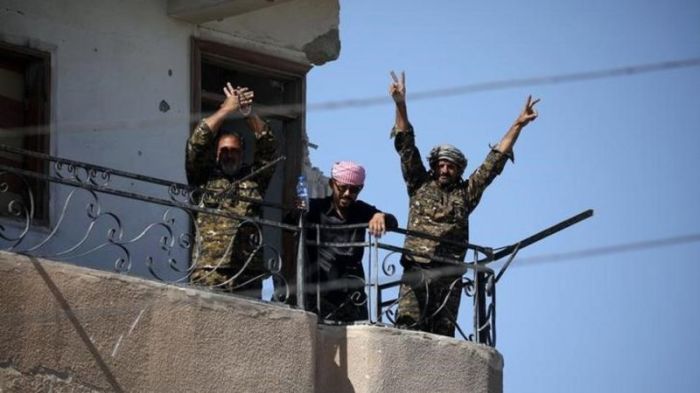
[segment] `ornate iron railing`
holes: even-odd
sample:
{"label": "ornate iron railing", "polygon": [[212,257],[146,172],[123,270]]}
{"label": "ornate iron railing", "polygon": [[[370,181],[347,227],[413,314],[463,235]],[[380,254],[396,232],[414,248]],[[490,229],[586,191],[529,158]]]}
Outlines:
{"label": "ornate iron railing", "polygon": [[[232,196],[227,192],[215,195],[209,190],[190,187],[184,184],[6,146],[0,144],[0,151],[51,163],[47,174],[0,164],[0,193],[7,207],[0,222],[0,247],[8,251],[53,259],[74,261],[98,268],[107,267],[94,260],[100,252],[109,249],[117,253],[112,267],[117,272],[128,273],[139,267],[135,273],[171,283],[187,283],[195,265],[190,259],[197,233],[195,215],[206,214],[237,222],[237,227],[246,226],[253,227],[257,233],[248,240],[255,242],[250,258],[258,254],[267,253],[265,264],[267,272],[258,279],[274,278],[277,286],[276,294],[282,299],[288,297],[289,289],[281,271],[281,253],[265,241],[262,227],[267,226],[296,231],[296,227],[258,217],[244,217],[223,210],[205,207],[200,202],[204,197],[224,199]],[[40,181],[52,184],[49,190],[51,207],[47,225],[43,222],[34,222],[35,200],[32,182]],[[265,206],[278,206],[264,201],[252,201]],[[133,264],[138,258],[144,262],[139,266]]]}
{"label": "ornate iron railing", "polygon": [[[207,274],[212,274],[225,266],[234,244],[246,243],[246,257],[229,279],[214,286],[233,291],[254,281],[265,282],[272,287],[270,301],[290,302],[319,313],[319,320],[324,323],[337,323],[340,309],[349,305],[366,310],[366,316],[354,322],[390,325],[395,323],[396,309],[401,299],[396,291],[400,284],[398,264],[391,259],[403,255],[424,257],[448,267],[455,278],[449,286],[460,291],[473,303],[473,330],[466,333],[455,319],[456,330],[464,339],[496,345],[496,284],[520,249],[591,216],[589,210],[517,243],[497,249],[465,243],[456,243],[474,255],[469,263],[414,252],[370,236],[361,243],[324,243],[319,240],[321,231],[365,229],[367,225],[325,226],[305,223],[303,217],[294,225],[281,221],[238,215],[224,209],[206,207],[200,202],[204,199],[222,201],[240,199],[270,209],[292,210],[277,204],[243,197],[229,190],[218,193],[184,184],[1,145],[0,152],[46,162],[49,170],[45,173],[0,164],[0,205],[0,243],[0,248],[12,252],[68,261],[92,267],[139,275],[178,285],[189,285],[197,261],[192,251],[202,234],[195,218],[200,214],[231,221],[236,233],[225,246],[227,251]],[[354,282],[308,281],[316,266],[308,266],[306,249],[308,247],[367,247],[365,277],[351,277]],[[50,193],[49,220],[35,221],[37,182],[46,182],[52,186],[40,188]],[[320,303],[328,290],[352,287],[334,309],[323,310]],[[294,255],[284,259],[280,240],[284,231],[298,236]],[[283,259],[296,263],[296,280],[289,285],[283,273]],[[397,228],[391,232],[449,242],[429,235]],[[445,307],[447,298],[434,302],[439,306],[420,318],[431,318]],[[508,256],[509,260],[498,273],[490,267],[491,263]],[[254,275],[247,274],[242,282],[238,278],[260,260]],[[274,165],[285,158],[281,157],[269,165]],[[245,232],[245,239],[235,238]],[[113,260],[108,266],[104,260]]]}

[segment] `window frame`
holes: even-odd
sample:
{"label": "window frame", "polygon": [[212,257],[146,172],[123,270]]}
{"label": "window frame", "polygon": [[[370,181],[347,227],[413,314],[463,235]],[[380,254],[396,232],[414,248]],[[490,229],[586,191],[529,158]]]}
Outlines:
{"label": "window frame", "polygon": [[[33,93],[37,96],[31,97],[25,92],[24,98],[25,102],[25,112],[30,110],[26,108],[30,100],[40,100],[32,103],[39,105],[35,118],[30,119],[29,124],[25,118],[25,127],[29,127],[36,131],[24,136],[23,149],[47,154],[51,154],[51,110],[53,103],[51,53],[43,50],[11,44],[0,40],[0,52],[27,63],[22,67],[26,70],[32,63],[40,65],[42,75],[42,82],[37,91]],[[50,200],[51,188],[48,181],[27,179],[33,183],[32,189],[34,193],[35,213],[33,220],[33,227],[49,227],[51,214],[50,207]],[[50,163],[46,160],[27,158],[21,168],[44,175],[49,175]]]}
{"label": "window frame", "polygon": [[[202,117],[202,99],[216,99],[216,97],[202,97],[202,61],[206,59],[241,71],[259,76],[281,79],[291,83],[292,88],[286,88],[283,94],[283,104],[299,105],[298,110],[268,114],[264,117],[283,119],[286,142],[281,153],[286,156],[282,187],[282,205],[294,207],[296,195],[295,189],[297,180],[302,171],[305,147],[304,143],[306,103],[306,76],[311,68],[310,64],[297,62],[238,47],[192,37],[191,42],[191,112],[190,131]],[[289,283],[294,282],[296,274],[296,240],[291,233],[282,233],[282,256],[284,261],[282,269],[282,273]],[[294,304],[294,295],[288,301]]]}

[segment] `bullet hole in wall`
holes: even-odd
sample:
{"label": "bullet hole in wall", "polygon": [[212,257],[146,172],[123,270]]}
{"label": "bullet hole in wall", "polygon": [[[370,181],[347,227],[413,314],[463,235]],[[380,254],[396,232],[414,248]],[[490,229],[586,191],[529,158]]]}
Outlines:
{"label": "bullet hole in wall", "polygon": [[170,105],[164,100],[162,100],[159,105],[159,110],[164,113],[170,110]]}

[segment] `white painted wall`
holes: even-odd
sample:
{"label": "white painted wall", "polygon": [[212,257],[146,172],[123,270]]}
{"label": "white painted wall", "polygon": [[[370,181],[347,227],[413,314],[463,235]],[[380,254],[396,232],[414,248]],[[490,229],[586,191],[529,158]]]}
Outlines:
{"label": "white painted wall", "polygon": [[[0,41],[50,52],[52,65],[51,153],[58,156],[185,183],[184,148],[190,129],[190,40],[193,36],[238,46],[297,61],[306,61],[303,49],[306,42],[338,25],[338,5],[336,0],[294,0],[202,27],[167,16],[167,0],[68,0],[56,1],[34,0],[1,0],[0,5]],[[159,221],[164,209],[132,203],[116,197],[99,197],[119,217],[130,216],[123,224],[127,237],[134,237],[150,223]],[[141,183],[112,183],[132,192],[153,192]],[[59,242],[46,248],[55,253],[76,241],[62,237]],[[185,232],[189,227],[187,216],[179,213],[177,229]],[[85,218],[85,201],[72,208],[72,214]],[[52,192],[57,202],[66,200],[66,190],[53,188]],[[80,219],[72,217],[73,229],[60,232],[60,236],[79,231]],[[107,227],[114,227],[113,220],[105,216],[106,226],[96,235],[104,241]],[[156,229],[152,239],[144,239],[149,249],[163,232]],[[61,206],[54,205],[51,212],[53,223],[58,220]],[[166,113],[158,109],[163,100],[170,108]],[[93,260],[112,260],[102,256]],[[157,196],[167,197],[161,190]]]}

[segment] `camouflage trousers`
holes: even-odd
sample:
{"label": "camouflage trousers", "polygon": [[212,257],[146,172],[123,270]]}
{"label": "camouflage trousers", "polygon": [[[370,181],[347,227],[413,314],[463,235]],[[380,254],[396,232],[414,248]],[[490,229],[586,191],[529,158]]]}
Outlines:
{"label": "camouflage trousers", "polygon": [[[232,222],[220,220],[216,218],[210,218],[198,224],[198,234],[192,256],[192,262],[195,266],[190,277],[190,283],[205,286],[222,291],[260,299],[262,295],[262,282],[267,272],[263,264],[263,258],[256,242],[250,240],[255,233],[250,227],[234,229],[230,228]],[[204,215],[199,218],[210,216]]]}
{"label": "camouflage trousers", "polygon": [[401,281],[396,324],[398,328],[423,331],[453,337],[461,298],[461,268],[450,265],[432,262],[426,263],[404,262],[404,270]]}

